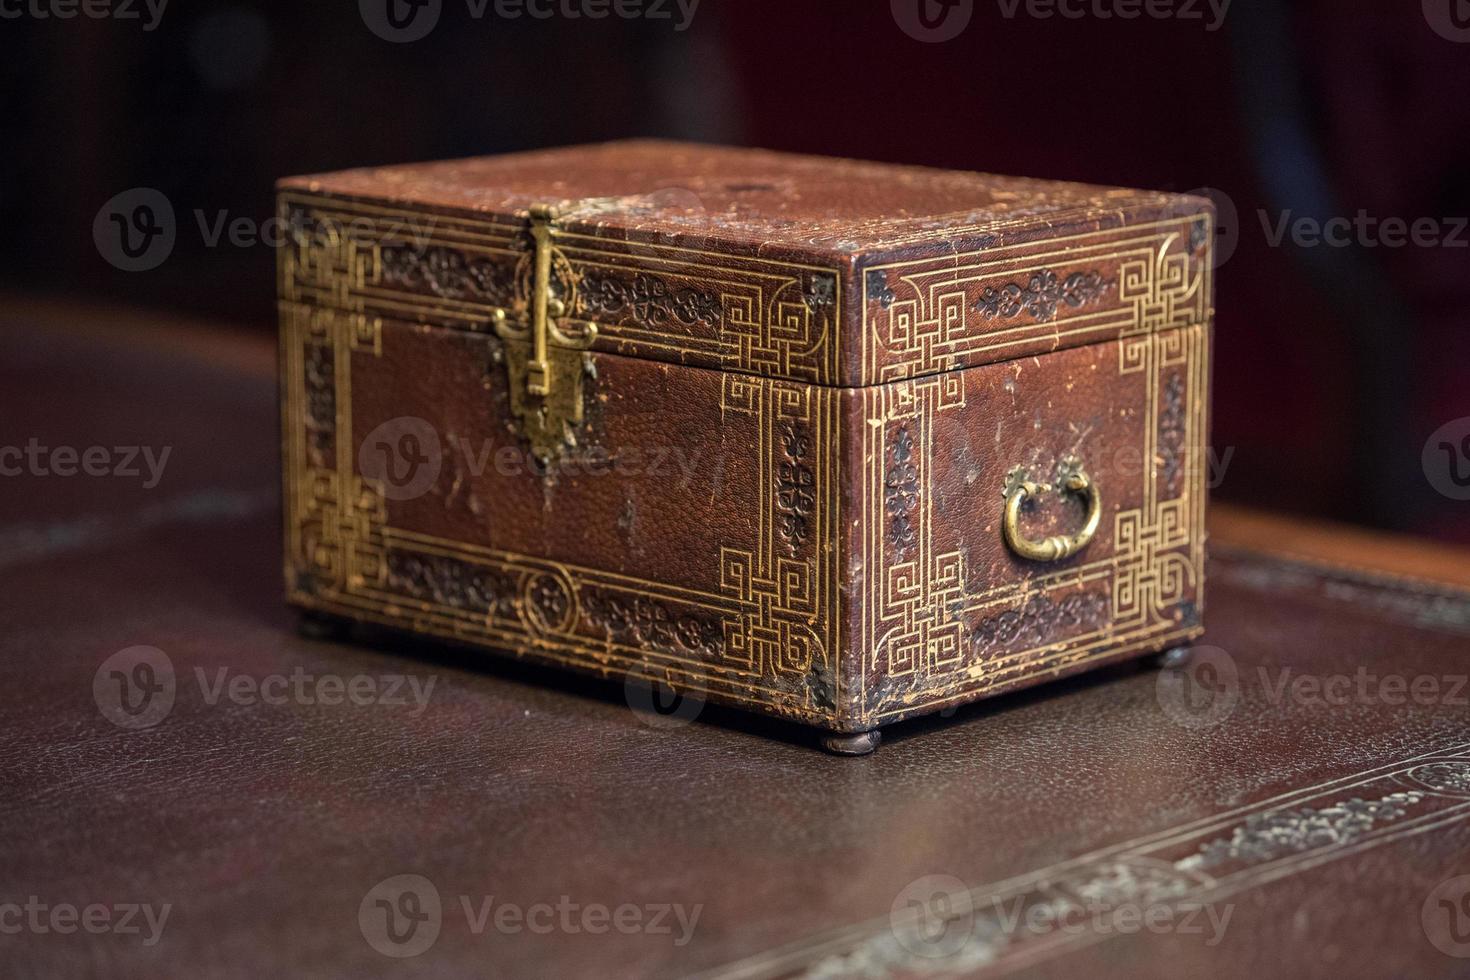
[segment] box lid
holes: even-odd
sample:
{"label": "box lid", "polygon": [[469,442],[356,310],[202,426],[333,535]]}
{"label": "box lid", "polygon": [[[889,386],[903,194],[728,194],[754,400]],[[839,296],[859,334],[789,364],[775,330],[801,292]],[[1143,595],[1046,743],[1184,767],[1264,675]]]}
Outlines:
{"label": "box lid", "polygon": [[534,315],[538,241],[544,241],[552,316],[591,327],[579,335],[594,350],[828,385],[871,385],[1205,321],[1211,316],[1212,211],[1208,199],[1164,193],[663,141],[630,141],[444,162],[359,169],[280,181],[280,206],[295,243],[281,251],[282,299],[337,304],[359,312],[486,329],[498,318]]}

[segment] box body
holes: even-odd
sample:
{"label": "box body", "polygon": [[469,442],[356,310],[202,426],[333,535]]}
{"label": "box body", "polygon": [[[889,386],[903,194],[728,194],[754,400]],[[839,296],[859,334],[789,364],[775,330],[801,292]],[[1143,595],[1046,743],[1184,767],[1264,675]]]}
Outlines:
{"label": "box body", "polygon": [[[279,206],[294,238],[279,257],[288,598],[302,608],[402,628],[612,678],[633,678],[838,732],[856,732],[1190,639],[1201,631],[1211,304],[1211,213],[1200,199],[730,150],[638,143],[282,181]],[[1054,536],[1077,552],[1050,558],[1019,553]],[[538,296],[546,345],[537,356]],[[1010,531],[1006,509],[1025,482]]]}

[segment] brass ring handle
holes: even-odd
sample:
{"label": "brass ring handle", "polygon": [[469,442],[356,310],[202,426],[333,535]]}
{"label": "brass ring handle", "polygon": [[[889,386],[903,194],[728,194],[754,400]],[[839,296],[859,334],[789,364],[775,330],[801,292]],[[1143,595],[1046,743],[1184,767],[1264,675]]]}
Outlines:
{"label": "brass ring handle", "polygon": [[1102,510],[1100,495],[1095,485],[1085,471],[1079,468],[1067,473],[1061,481],[1063,491],[1081,495],[1086,499],[1088,508],[1086,520],[1082,528],[1073,535],[1058,535],[1039,540],[1029,539],[1019,528],[1021,506],[1026,499],[1052,489],[1047,483],[1039,485],[1030,481],[1015,482],[1006,495],[1003,530],[1005,542],[1012,551],[1022,558],[1039,562],[1061,561],[1078,553],[1090,543],[1099,527]]}

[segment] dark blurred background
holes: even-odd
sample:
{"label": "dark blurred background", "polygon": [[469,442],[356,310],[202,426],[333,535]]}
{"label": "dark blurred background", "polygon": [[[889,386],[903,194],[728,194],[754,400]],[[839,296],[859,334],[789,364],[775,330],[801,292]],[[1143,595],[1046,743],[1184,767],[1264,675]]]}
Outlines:
{"label": "dark blurred background", "polygon": [[[0,218],[4,224],[0,299],[41,296],[154,310],[267,331],[273,330],[273,257],[267,245],[209,241],[222,219],[257,225],[271,216],[274,178],[354,166],[481,154],[638,135],[676,137],[948,167],[1177,190],[1216,188],[1224,213],[1218,304],[1214,444],[1226,466],[1218,498],[1470,541],[1470,505],[1455,497],[1470,481],[1470,123],[1470,0],[1235,0],[1220,19],[1222,0],[1064,0],[1065,12],[1034,0],[708,0],[642,0],[643,16],[569,17],[551,0],[554,16],[509,18],[472,0],[444,0],[435,28],[416,42],[392,43],[368,27],[390,0],[287,3],[175,0],[157,15],[158,0],[114,0],[109,18],[87,17],[80,0],[0,0]],[[147,272],[123,272],[102,258],[93,240],[93,221],[110,197],[137,186],[161,190],[177,213],[177,243],[168,261]],[[1293,240],[1299,219],[1358,218],[1368,219],[1336,245]],[[1420,241],[1389,247],[1393,220],[1421,227]]]}

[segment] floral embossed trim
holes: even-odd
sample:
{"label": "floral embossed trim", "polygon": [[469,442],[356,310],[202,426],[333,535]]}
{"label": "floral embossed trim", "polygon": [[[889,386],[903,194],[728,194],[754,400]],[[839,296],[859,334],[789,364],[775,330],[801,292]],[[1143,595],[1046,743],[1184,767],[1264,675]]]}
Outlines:
{"label": "floral embossed trim", "polygon": [[787,425],[781,434],[782,460],[778,468],[776,504],[781,513],[780,531],[792,553],[804,543],[808,535],[815,506],[815,481],[813,472],[806,463],[810,450],[810,438],[794,426]]}
{"label": "floral embossed trim", "polygon": [[1181,373],[1175,372],[1164,386],[1159,418],[1159,427],[1161,475],[1167,499],[1178,498],[1185,457],[1186,413],[1187,409],[1184,380]]}
{"label": "floral embossed trim", "polygon": [[460,610],[511,619],[518,617],[518,586],[514,577],[475,567],[455,559],[436,556],[422,556],[393,552],[388,557],[389,586],[403,594]]}
{"label": "floral embossed trim", "polygon": [[719,323],[723,305],[718,295],[691,287],[672,285],[663,279],[639,273],[627,278],[598,273],[586,273],[580,285],[580,294],[584,312],[588,315],[614,318],[628,316],[647,324],[675,323],[686,326]]}
{"label": "floral embossed trim", "polygon": [[907,427],[898,429],[891,453],[890,467],[885,480],[885,503],[890,520],[889,541],[900,551],[913,545],[916,539],[912,518],[912,512],[918,500],[918,484],[917,469],[913,459],[913,439]]}
{"label": "floral embossed trim", "polygon": [[508,306],[514,293],[513,270],[486,259],[470,258],[460,251],[443,246],[385,245],[381,251],[382,283],[413,291],[426,291],[442,298],[487,302]]}
{"label": "floral embossed trim", "polygon": [[724,645],[723,628],[720,622],[686,613],[678,613],[665,604],[646,597],[624,595],[601,589],[590,589],[583,592],[583,604],[587,621],[603,630],[616,641],[631,646],[649,646],[666,652],[691,651],[713,658],[722,653]]}
{"label": "floral embossed trim", "polygon": [[1042,645],[1084,625],[1105,620],[1109,616],[1110,596],[1100,592],[1076,592],[1056,602],[1045,594],[1035,597],[1019,610],[1008,610],[979,622],[971,633],[971,643],[982,651],[997,645],[1006,646],[1022,640],[1031,645]]}
{"label": "floral embossed trim", "polygon": [[1096,271],[1075,272],[1063,279],[1053,270],[1044,270],[1033,274],[1025,284],[1011,282],[999,287],[985,287],[973,309],[990,318],[1011,319],[1024,313],[1041,322],[1053,319],[1060,307],[1079,308],[1103,296],[1113,284]]}

